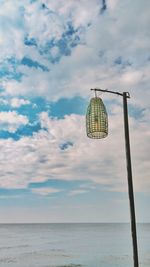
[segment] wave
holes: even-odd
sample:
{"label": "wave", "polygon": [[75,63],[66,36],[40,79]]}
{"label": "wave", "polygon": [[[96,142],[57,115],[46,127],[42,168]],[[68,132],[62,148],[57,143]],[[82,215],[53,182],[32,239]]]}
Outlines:
{"label": "wave", "polygon": [[58,266],[56,267],[82,267],[82,265],[80,264],[72,264],[68,265]]}
{"label": "wave", "polygon": [[55,266],[53,266],[47,265],[43,267],[83,267],[83,265],[79,264],[69,264],[65,265],[61,265],[57,266],[59,265]]}
{"label": "wave", "polygon": [[16,262],[16,258],[6,257],[0,259],[0,263],[15,263]]}
{"label": "wave", "polygon": [[0,247],[0,250],[15,249],[18,248],[25,248],[30,246],[26,244],[25,245],[11,246],[6,246]]}

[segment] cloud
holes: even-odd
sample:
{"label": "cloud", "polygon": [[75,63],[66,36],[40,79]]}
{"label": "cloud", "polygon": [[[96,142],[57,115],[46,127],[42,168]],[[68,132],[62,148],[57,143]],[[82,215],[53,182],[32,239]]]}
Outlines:
{"label": "cloud", "polygon": [[29,105],[31,102],[29,100],[17,98],[12,98],[10,101],[10,105],[14,108],[18,108],[23,105]]}
{"label": "cloud", "polygon": [[3,105],[8,105],[8,100],[1,98],[0,99],[0,104]]}
{"label": "cloud", "polygon": [[[6,100],[0,100],[4,104],[8,101],[13,108],[28,104],[27,98],[41,96],[50,101],[55,101],[65,97],[70,98],[79,95],[86,98],[91,96],[89,89],[93,87],[100,87],[118,91],[130,91],[131,95],[130,104],[138,110],[145,110],[141,118],[130,118],[131,128],[131,143],[133,162],[133,172],[135,179],[136,191],[149,190],[149,135],[150,131],[149,124],[149,104],[150,94],[149,85],[150,81],[149,74],[150,67],[149,52],[149,4],[146,0],[133,2],[127,1],[108,0],[106,11],[100,14],[101,5],[99,0],[63,1],[39,1],[31,2],[24,0],[20,2],[8,0],[1,3],[1,25],[0,34],[1,64],[5,67],[2,74],[8,71],[13,70],[13,74],[20,73],[24,74],[18,79],[13,75],[2,75],[1,94]],[[39,122],[42,128],[32,136],[24,137],[17,141],[11,139],[5,140],[0,140],[1,152],[1,159],[0,163],[1,175],[0,186],[6,188],[26,188],[30,183],[44,181],[51,179],[74,180],[84,180],[104,185],[108,190],[125,190],[126,178],[123,125],[122,120],[122,99],[106,94],[103,100],[116,100],[115,104],[110,106],[111,111],[109,127],[110,131],[108,138],[104,140],[93,140],[87,139],[85,131],[85,120],[83,116],[73,114],[59,120],[52,118],[45,112],[39,114]],[[20,126],[28,124],[28,118],[13,111],[7,112],[2,111],[0,115],[0,128],[14,133]],[[45,72],[40,68],[31,68],[27,64],[23,65],[19,64],[23,58],[32,59],[32,64],[38,62],[41,66],[45,66],[50,72]],[[64,144],[67,149],[61,149]],[[10,102],[7,98],[13,98]],[[10,63],[5,65],[6,60]]]}
{"label": "cloud", "polygon": [[45,187],[41,188],[43,187],[39,188],[34,188],[31,190],[33,194],[34,193],[38,194],[44,196],[45,196],[56,193],[61,192],[61,190],[55,188]]}
{"label": "cloud", "polygon": [[13,199],[17,199],[21,198],[21,195],[2,195],[1,194],[0,199],[5,200]]}
{"label": "cloud", "polygon": [[75,28],[77,28],[81,26],[85,26],[92,21],[94,16],[98,16],[97,15],[99,12],[100,6],[99,1],[95,0],[91,3],[91,1],[83,0],[75,2],[74,0],[67,1],[63,2],[61,0],[55,1],[51,1],[45,0],[44,2],[48,8],[54,12],[59,15],[60,18],[64,19],[65,22],[67,20],[72,22]]}
{"label": "cloud", "polygon": [[17,55],[17,57],[21,57],[23,53],[23,46],[24,48],[23,41],[24,34],[22,26],[23,27],[22,21],[23,23],[22,16],[22,12],[20,8],[21,6],[18,1],[14,0],[13,2],[8,0],[7,2],[5,1],[1,1],[0,19],[0,23],[2,26],[0,29],[0,40],[1,58],[5,58],[9,57],[13,55]]}
{"label": "cloud", "polygon": [[89,191],[85,190],[77,189],[79,190],[72,190],[69,194],[70,196],[74,196],[87,193]]}
{"label": "cloud", "polygon": [[23,115],[21,115],[14,111],[11,111],[7,112],[0,112],[0,126],[1,130],[6,131],[12,132],[13,133],[21,126],[28,124],[29,122],[27,117]]}
{"label": "cloud", "polygon": [[[86,137],[85,126],[85,120],[84,116],[77,115],[73,114],[58,120],[57,119],[49,118],[47,113],[41,113],[40,118],[41,126],[43,129],[29,137],[23,137],[17,141],[10,139],[4,140],[0,139],[0,147],[1,151],[0,166],[1,175],[0,184],[1,188],[27,188],[29,184],[43,182],[49,180],[79,181],[97,184],[104,186],[105,190],[118,191],[126,191],[127,188],[126,175],[125,148],[124,141],[122,110],[117,105],[109,119],[109,134],[107,138],[100,140],[93,140]],[[131,147],[133,166],[133,176],[136,191],[149,191],[149,144],[150,131],[148,122],[143,121],[139,121],[138,124],[134,118],[130,118],[131,138]],[[63,151],[60,147],[60,144],[70,142],[73,144]],[[81,190],[94,190],[89,188],[81,188]],[[44,190],[42,194],[47,194]]]}
{"label": "cloud", "polygon": [[[149,92],[149,71],[150,67],[149,54],[149,37],[148,33],[149,17],[149,9],[144,10],[146,5],[148,7],[147,1],[132,3],[129,1],[108,1],[106,11],[102,16],[99,13],[101,7],[99,1],[71,1],[67,2],[57,1],[48,1],[44,0],[45,9],[39,2],[30,3],[25,0],[23,24],[21,28],[19,23],[13,23],[11,26],[13,32],[15,29],[20,36],[18,43],[14,45],[15,49],[22,51],[22,58],[25,56],[46,66],[50,71],[48,74],[39,69],[33,69],[23,66],[18,66],[18,71],[25,73],[21,82],[13,80],[3,80],[2,84],[8,94],[13,95],[24,95],[29,96],[33,95],[44,96],[52,100],[57,100],[62,97],[72,97],[75,95],[88,96],[90,87],[101,86],[99,87],[121,90],[130,90],[136,104],[148,106]],[[56,45],[57,41],[65,42],[66,34],[69,22],[73,26],[71,37],[75,34],[80,40],[77,46],[71,48],[69,56],[64,56],[64,47],[58,63],[53,64],[51,61],[51,56],[57,57],[60,52],[59,46]],[[3,7],[4,15],[8,18],[8,11],[14,12],[10,19],[16,18],[19,22],[21,12],[19,8],[21,4],[17,4],[14,8],[9,0]],[[23,35],[28,36],[34,45],[27,46],[23,42]],[[115,64],[117,58],[122,57],[122,64]],[[17,53],[10,48],[10,52],[19,57]],[[67,43],[70,43],[70,37],[67,37]],[[6,45],[1,51],[6,51]],[[18,16],[14,16],[17,12]],[[37,26],[37,19],[39,22]],[[19,47],[23,49],[17,49]]]}

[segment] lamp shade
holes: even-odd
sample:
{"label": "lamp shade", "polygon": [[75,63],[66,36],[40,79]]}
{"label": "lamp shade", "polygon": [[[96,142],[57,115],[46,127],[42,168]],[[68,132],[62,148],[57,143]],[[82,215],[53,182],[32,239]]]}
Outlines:
{"label": "lamp shade", "polygon": [[90,138],[96,139],[100,139],[106,137],[108,134],[108,118],[106,110],[104,105],[102,99],[98,97],[95,97],[90,100],[90,103],[87,109],[86,120],[86,126],[87,136]]}

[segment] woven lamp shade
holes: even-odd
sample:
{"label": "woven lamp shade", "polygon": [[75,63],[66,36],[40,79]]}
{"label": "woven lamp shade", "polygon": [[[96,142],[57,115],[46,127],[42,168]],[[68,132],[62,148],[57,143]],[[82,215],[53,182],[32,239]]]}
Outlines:
{"label": "woven lamp shade", "polygon": [[90,103],[87,110],[86,119],[86,126],[87,136],[90,138],[96,139],[100,139],[106,137],[108,134],[108,118],[106,110],[104,105],[102,99],[98,97],[95,97],[90,100]]}

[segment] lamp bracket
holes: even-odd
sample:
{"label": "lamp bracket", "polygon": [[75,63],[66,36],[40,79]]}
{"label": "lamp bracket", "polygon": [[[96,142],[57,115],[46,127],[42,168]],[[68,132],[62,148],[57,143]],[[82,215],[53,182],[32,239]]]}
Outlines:
{"label": "lamp bracket", "polygon": [[95,88],[90,90],[94,90],[95,91],[95,95],[96,95],[96,91],[105,92],[114,94],[122,96],[125,94],[126,96],[126,98],[130,98],[130,96],[129,92],[124,92],[122,93],[114,91],[111,91],[107,89]]}

